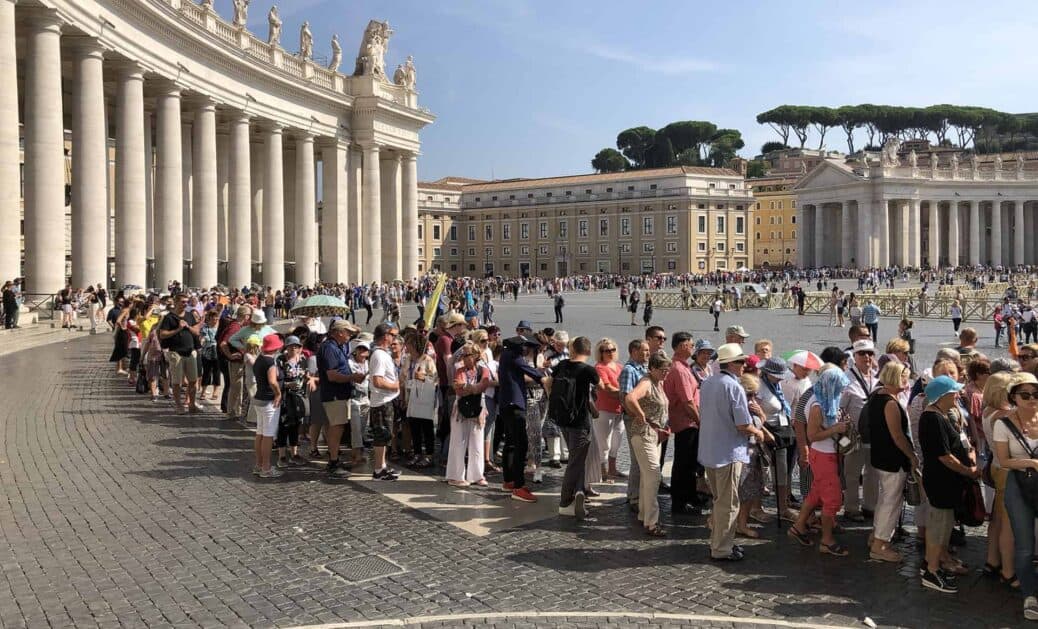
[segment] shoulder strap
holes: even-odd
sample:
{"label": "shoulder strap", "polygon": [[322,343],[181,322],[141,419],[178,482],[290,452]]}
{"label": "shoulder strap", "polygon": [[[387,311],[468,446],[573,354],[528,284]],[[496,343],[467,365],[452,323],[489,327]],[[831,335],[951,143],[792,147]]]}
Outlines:
{"label": "shoulder strap", "polygon": [[998,419],[1006,425],[1020,444],[1028,454],[1030,458],[1038,458],[1036,455],[1035,450],[1028,445],[1022,434],[1013,422],[1008,417],[1004,416]]}

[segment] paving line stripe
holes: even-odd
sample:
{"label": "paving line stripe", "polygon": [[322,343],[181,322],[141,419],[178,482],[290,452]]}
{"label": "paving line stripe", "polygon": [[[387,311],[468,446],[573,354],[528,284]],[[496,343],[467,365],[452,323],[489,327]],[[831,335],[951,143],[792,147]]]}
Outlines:
{"label": "paving line stripe", "polygon": [[398,619],[371,620],[296,626],[289,629],[346,629],[370,627],[400,627],[439,622],[451,622],[471,620],[504,620],[524,618],[534,618],[555,619],[580,617],[593,618],[622,618],[656,620],[673,620],[706,623],[734,623],[799,628],[826,629],[844,629],[844,626],[816,624],[758,617],[744,617],[653,612],[596,612],[584,611],[562,612],[520,612],[493,612],[478,614],[432,615]]}

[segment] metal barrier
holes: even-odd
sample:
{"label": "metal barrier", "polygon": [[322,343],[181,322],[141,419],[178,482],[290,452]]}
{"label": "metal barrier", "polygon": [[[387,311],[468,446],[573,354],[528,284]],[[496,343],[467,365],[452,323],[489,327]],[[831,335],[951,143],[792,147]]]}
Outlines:
{"label": "metal barrier", "polygon": [[27,307],[30,312],[35,312],[37,316],[37,321],[48,320],[53,320],[59,317],[56,313],[58,309],[57,294],[55,293],[47,294],[22,292],[23,306]]}

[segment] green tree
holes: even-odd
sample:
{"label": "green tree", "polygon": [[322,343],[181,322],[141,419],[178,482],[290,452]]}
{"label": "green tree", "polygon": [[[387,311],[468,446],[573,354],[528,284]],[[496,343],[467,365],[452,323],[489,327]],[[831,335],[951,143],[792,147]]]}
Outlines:
{"label": "green tree", "polygon": [[863,125],[866,113],[862,106],[843,106],[835,109],[836,124],[842,128],[846,136],[848,153],[854,153],[854,132]]}
{"label": "green tree", "polygon": [[773,151],[788,149],[789,147],[785,144],[781,142],[773,141],[771,142],[767,142],[763,144],[760,150],[762,155],[765,155]]}
{"label": "green tree", "polygon": [[629,161],[620,152],[615,149],[607,147],[599,151],[591,161],[592,168],[599,173],[608,173],[619,172],[627,169],[630,165]]}
{"label": "green tree", "polygon": [[828,107],[819,106],[817,107],[808,107],[808,114],[810,122],[818,132],[819,136],[819,142],[818,149],[821,150],[824,145],[824,139],[828,130],[840,124],[837,111]]}
{"label": "green tree", "polygon": [[676,155],[675,160],[676,165],[687,166],[697,166],[701,165],[699,153],[698,149],[686,149]]}
{"label": "green tree", "polygon": [[767,124],[780,135],[783,146],[788,144],[790,132],[790,127],[786,110],[790,106],[784,105],[761,113],[757,115],[756,120],[758,124]]}
{"label": "green tree", "polygon": [[715,124],[705,121],[677,121],[669,124],[660,129],[656,134],[668,137],[675,153],[680,154],[687,150],[695,150],[702,156],[706,151],[703,147],[709,143],[718,130]]}
{"label": "green tree", "polygon": [[808,131],[811,124],[812,108],[803,106],[785,106],[784,118],[789,125],[791,131],[798,139],[800,143],[800,149],[804,148],[808,135]]}
{"label": "green tree", "polygon": [[617,137],[616,143],[617,147],[630,162],[633,168],[644,168],[646,164],[646,154],[652,145],[656,135],[655,130],[645,126],[639,126],[620,132]]}
{"label": "green tree", "polygon": [[763,160],[750,160],[747,164],[747,170],[746,177],[749,178],[762,177],[766,175],[766,169],[767,163]]}
{"label": "green tree", "polygon": [[673,146],[669,138],[658,133],[652,144],[646,152],[645,165],[646,168],[660,168],[672,166],[675,162],[675,155]]}
{"label": "green tree", "polygon": [[878,132],[876,123],[878,116],[878,106],[871,104],[862,104],[857,107],[862,125],[865,129],[868,139],[867,146],[875,146],[875,138]]}
{"label": "green tree", "polygon": [[704,161],[716,167],[723,167],[733,158],[737,155],[737,151],[743,148],[745,144],[739,131],[734,129],[718,129],[710,140],[708,152]]}

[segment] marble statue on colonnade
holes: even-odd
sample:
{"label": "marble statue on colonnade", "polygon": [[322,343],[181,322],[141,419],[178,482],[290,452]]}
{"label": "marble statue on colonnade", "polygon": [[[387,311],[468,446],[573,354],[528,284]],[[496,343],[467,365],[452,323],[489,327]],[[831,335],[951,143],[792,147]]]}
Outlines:
{"label": "marble statue on colonnade", "polygon": [[201,5],[203,9],[210,12],[215,11],[214,4],[214,0],[202,0]]}
{"label": "marble statue on colonnade", "polygon": [[388,82],[385,72],[384,58],[388,47],[388,41],[393,32],[388,23],[375,20],[371,20],[365,30],[355,66],[354,76],[372,76],[380,80]]}
{"label": "marble statue on colonnade", "polygon": [[300,56],[304,61],[308,61],[312,60],[313,52],[313,38],[308,21],[304,21],[300,31]]}
{"label": "marble statue on colonnade", "polygon": [[251,0],[233,0],[233,17],[232,22],[235,27],[240,28],[245,28],[247,22],[248,10]]}
{"label": "marble statue on colonnade", "polygon": [[416,83],[416,73],[413,61],[413,56],[409,55],[405,63],[398,66],[394,74],[394,83],[414,91]]}
{"label": "marble statue on colonnade", "polygon": [[959,172],[960,161],[958,153],[953,153],[950,159],[951,163],[952,177],[954,178],[958,178]]}
{"label": "marble statue on colonnade", "polygon": [[328,68],[334,72],[337,72],[341,64],[342,58],[342,49],[337,34],[333,34],[331,42],[332,54]]}
{"label": "marble statue on colonnade", "polygon": [[1017,153],[1016,158],[1016,171],[1018,175],[1023,175],[1024,171],[1024,158],[1022,153]]}
{"label": "marble statue on colonnade", "polygon": [[1002,158],[1000,154],[996,154],[994,160],[994,170],[997,172],[1003,170],[1003,162]]}
{"label": "marble statue on colonnade", "polygon": [[972,153],[969,158],[971,171],[974,179],[979,171],[979,162],[978,157],[976,153]]}
{"label": "marble statue on colonnade", "polygon": [[277,5],[273,5],[268,14],[268,23],[269,27],[268,34],[268,44],[272,46],[280,46],[280,42],[282,27],[283,23],[279,16]]}
{"label": "marble statue on colonnade", "polygon": [[881,159],[882,166],[887,167],[895,167],[899,165],[898,151],[900,147],[900,143],[894,136],[887,139],[882,148]]}
{"label": "marble statue on colonnade", "polygon": [[908,158],[908,165],[913,169],[917,167],[918,163],[918,158],[917,154],[913,148],[909,153]]}

